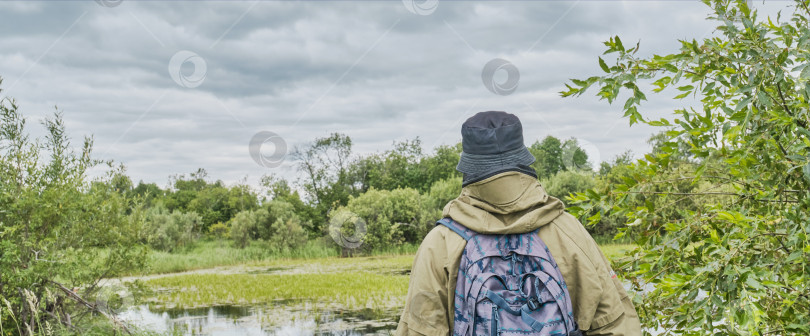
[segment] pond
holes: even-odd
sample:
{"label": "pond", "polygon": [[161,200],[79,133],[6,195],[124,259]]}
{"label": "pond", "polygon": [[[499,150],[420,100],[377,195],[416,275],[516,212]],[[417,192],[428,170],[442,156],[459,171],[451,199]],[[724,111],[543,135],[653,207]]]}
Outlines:
{"label": "pond", "polygon": [[[280,261],[260,266],[197,271],[181,273],[139,277],[153,292],[144,302],[149,304],[136,304],[117,314],[120,318],[139,328],[163,334],[185,335],[238,336],[267,335],[390,335],[395,331],[407,289],[412,256],[376,258],[326,259],[299,261]],[[641,292],[652,290],[649,284]],[[661,330],[649,330],[654,336]],[[629,284],[624,287],[630,291]]]}
{"label": "pond", "polygon": [[326,311],[307,306],[274,305],[262,306],[218,306],[188,309],[159,309],[151,308],[147,305],[138,305],[130,308],[117,315],[122,319],[142,329],[163,334],[188,335],[232,336],[285,335],[391,335],[396,328],[398,312],[391,311],[377,312],[368,310],[354,311],[344,311],[336,310]]}

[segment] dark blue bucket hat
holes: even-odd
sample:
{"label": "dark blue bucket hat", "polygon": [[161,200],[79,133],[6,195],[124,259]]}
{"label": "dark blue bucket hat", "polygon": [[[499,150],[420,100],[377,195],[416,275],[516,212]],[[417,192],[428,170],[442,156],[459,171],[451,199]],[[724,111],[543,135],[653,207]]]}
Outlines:
{"label": "dark blue bucket hat", "polygon": [[456,169],[464,175],[463,182],[464,186],[487,178],[506,171],[516,171],[528,174],[536,178],[536,173],[530,165],[536,160],[524,145],[522,126],[517,116],[502,111],[480,112],[466,120],[461,129],[463,150]]}

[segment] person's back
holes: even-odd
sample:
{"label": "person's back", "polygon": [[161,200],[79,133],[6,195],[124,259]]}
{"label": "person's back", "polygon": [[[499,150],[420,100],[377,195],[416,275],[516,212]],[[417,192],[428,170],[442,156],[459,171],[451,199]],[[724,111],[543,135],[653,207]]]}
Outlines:
{"label": "person's back", "polygon": [[[630,299],[597,245],[576,218],[565,212],[562,202],[548,195],[538,182],[533,170],[528,166],[535,159],[523,151],[522,128],[516,117],[502,112],[483,112],[469,119],[462,128],[464,151],[458,170],[464,173],[464,187],[460,196],[445,206],[443,215],[478,233],[485,234],[515,234],[536,231],[556,261],[569,291],[576,323],[585,335],[641,335],[638,317]],[[453,329],[455,311],[464,308],[454,306],[459,263],[466,244],[465,239],[445,226],[436,226],[425,238],[414,260],[406,304],[400,319],[396,335],[449,335]]]}

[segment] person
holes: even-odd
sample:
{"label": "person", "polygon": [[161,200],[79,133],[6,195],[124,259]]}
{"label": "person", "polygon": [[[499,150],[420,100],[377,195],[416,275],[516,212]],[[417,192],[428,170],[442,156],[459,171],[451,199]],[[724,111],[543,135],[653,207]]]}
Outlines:
{"label": "person", "polygon": [[[536,160],[524,145],[521,122],[515,115],[498,111],[479,112],[466,120],[461,129],[463,150],[457,168],[463,175],[462,190],[459,196],[444,207],[443,215],[480,234],[518,234],[536,230],[557,264],[570,294],[575,321],[584,335],[642,335],[639,318],[629,296],[596,243],[577,219],[566,212],[560,200],[547,194],[539,182],[535,171],[530,165]],[[461,257],[466,244],[465,239],[444,225],[437,225],[425,237],[418,250],[413,263],[407,297],[395,335],[449,335],[453,329],[455,289]]]}

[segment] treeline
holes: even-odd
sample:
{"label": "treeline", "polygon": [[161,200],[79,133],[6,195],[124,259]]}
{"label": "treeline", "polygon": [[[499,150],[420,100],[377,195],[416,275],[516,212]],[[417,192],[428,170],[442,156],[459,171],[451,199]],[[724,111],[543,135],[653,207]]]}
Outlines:
{"label": "treeline", "polygon": [[[273,174],[262,177],[260,191],[243,184],[227,186],[221,181],[210,181],[204,168],[187,175],[174,175],[165,189],[153,183],[134,183],[123,173],[116,175],[107,186],[119,193],[129,202],[131,216],[136,216],[144,229],[139,240],[155,249],[170,251],[188,245],[201,238],[230,239],[238,248],[258,243],[273,251],[293,250],[311,242],[336,247],[347,247],[334,235],[347,236],[363,241],[343,252],[362,253],[409,244],[418,244],[440,216],[443,205],[460,194],[462,175],[455,170],[461,151],[460,143],[452,146],[442,145],[426,153],[419,138],[394,143],[387,151],[365,155],[355,155],[352,150],[352,139],[347,135],[335,133],[297,148],[291,155],[303,177],[289,182]],[[561,198],[599,186],[618,177],[630,162],[629,152],[601,165],[599,171],[593,171],[587,155],[574,138],[563,141],[553,136],[548,136],[528,147],[537,160],[533,165],[541,182],[551,195]],[[596,236],[611,237],[622,223],[620,219],[606,217],[588,229]]]}

